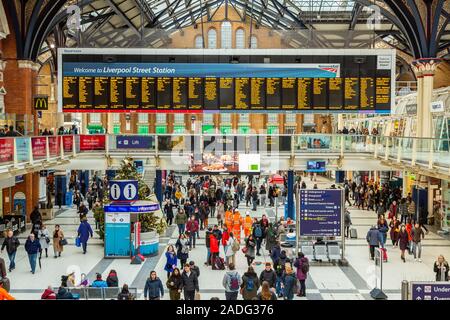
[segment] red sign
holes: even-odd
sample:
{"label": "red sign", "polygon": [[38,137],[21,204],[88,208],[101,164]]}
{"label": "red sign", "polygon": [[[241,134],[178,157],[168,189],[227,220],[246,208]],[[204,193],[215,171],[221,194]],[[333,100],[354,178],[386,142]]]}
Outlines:
{"label": "red sign", "polygon": [[106,139],[106,135],[80,135],[80,151],[104,150],[105,150]]}
{"label": "red sign", "polygon": [[39,159],[46,158],[47,154],[46,153],[46,137],[33,137],[32,139],[31,137],[32,149],[33,159]]}
{"label": "red sign", "polygon": [[72,152],[73,150],[73,136],[62,136],[63,142],[64,153],[65,152]]}
{"label": "red sign", "polygon": [[14,142],[13,138],[0,138],[0,163],[8,162],[12,162],[14,159],[13,154],[14,156]]}
{"label": "red sign", "polygon": [[60,145],[61,137],[54,136],[50,136],[48,137],[49,141],[49,150],[50,156],[59,156],[60,150]]}

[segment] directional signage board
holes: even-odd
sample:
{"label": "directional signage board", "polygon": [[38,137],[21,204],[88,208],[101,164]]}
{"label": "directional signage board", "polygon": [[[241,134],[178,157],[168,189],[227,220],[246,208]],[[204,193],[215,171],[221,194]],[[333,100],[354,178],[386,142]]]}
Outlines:
{"label": "directional signage board", "polygon": [[342,208],[342,190],[322,190],[316,189],[310,190],[302,189],[300,192],[300,236],[323,237],[337,237],[341,236]]}
{"label": "directional signage board", "polygon": [[110,191],[109,194],[111,201],[126,202],[137,201],[139,196],[138,191],[138,181],[134,180],[113,180],[109,182]]}
{"label": "directional signage board", "polygon": [[149,136],[117,136],[117,140],[116,141],[117,143],[116,148],[119,149],[150,149],[154,148],[155,143],[154,142],[154,138]]}
{"label": "directional signage board", "polygon": [[450,300],[450,282],[411,282],[411,300]]}

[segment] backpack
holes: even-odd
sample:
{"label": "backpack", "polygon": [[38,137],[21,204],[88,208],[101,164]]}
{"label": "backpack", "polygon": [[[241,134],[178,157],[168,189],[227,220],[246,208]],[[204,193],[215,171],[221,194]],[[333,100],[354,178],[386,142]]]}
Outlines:
{"label": "backpack", "polygon": [[248,291],[253,291],[255,286],[254,283],[254,282],[253,278],[249,277],[247,278],[246,289]]}
{"label": "backpack", "polygon": [[308,260],[304,260],[302,265],[301,270],[303,274],[307,274],[309,271],[309,264]]}
{"label": "backpack", "polygon": [[259,237],[258,238],[262,237],[262,230],[260,225],[257,225],[255,228],[255,237]]}
{"label": "backpack", "polygon": [[239,289],[239,282],[236,272],[235,274],[230,276],[230,289],[233,291],[238,291]]}
{"label": "backpack", "polygon": [[235,239],[232,245],[232,251],[235,252],[236,252],[240,250],[240,243]]}

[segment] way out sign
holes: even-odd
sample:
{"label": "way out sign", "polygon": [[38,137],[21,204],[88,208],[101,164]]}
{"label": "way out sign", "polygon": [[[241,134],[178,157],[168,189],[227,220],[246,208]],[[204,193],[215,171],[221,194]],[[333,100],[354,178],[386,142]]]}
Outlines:
{"label": "way out sign", "polygon": [[117,201],[128,202],[135,201],[139,199],[138,188],[138,181],[134,180],[113,180],[109,182],[109,195],[111,201]]}

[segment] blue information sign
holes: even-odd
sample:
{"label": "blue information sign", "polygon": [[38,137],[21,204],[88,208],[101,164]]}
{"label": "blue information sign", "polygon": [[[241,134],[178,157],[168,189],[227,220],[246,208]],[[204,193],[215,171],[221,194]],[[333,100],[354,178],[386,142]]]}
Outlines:
{"label": "blue information sign", "polygon": [[119,149],[153,149],[154,147],[154,138],[150,136],[117,136],[116,144],[116,148]]}
{"label": "blue information sign", "polygon": [[109,205],[104,207],[104,211],[106,212],[115,213],[121,212],[125,213],[128,212],[132,213],[145,212],[154,212],[159,210],[160,208],[159,204],[151,204],[147,205],[139,205],[135,206],[131,205]]}
{"label": "blue information sign", "polygon": [[111,201],[124,202],[136,201],[139,197],[138,190],[138,181],[134,180],[111,180],[109,183],[109,195]]}
{"label": "blue information sign", "polygon": [[417,283],[412,282],[411,287],[411,300],[450,300],[450,282],[431,282],[427,283],[415,282]]}
{"label": "blue information sign", "polygon": [[300,194],[300,236],[323,237],[340,237],[341,235],[342,203],[342,190],[321,190],[315,189],[311,190],[301,189]]}

